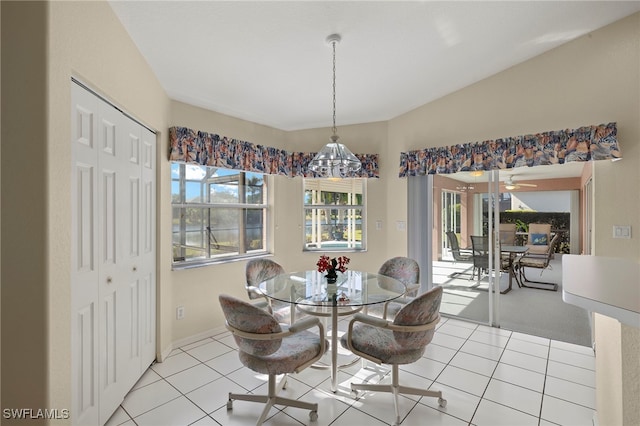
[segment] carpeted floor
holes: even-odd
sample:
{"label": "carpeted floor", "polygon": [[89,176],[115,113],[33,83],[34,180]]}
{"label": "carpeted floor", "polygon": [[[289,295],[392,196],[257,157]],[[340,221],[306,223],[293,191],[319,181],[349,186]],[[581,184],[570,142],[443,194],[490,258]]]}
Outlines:
{"label": "carpeted floor", "polygon": [[[526,288],[519,288],[514,279],[512,291],[500,296],[499,314],[501,328],[590,347],[592,346],[591,328],[588,311],[562,301],[562,275],[561,254],[551,262],[551,269],[544,270],[541,276],[539,269],[526,269],[527,278],[557,283],[559,287],[558,292]],[[486,276],[477,289],[477,280],[470,281],[471,265],[462,263],[442,262],[434,262],[434,283],[444,286],[444,293],[441,309],[442,313],[485,323],[489,321],[488,292],[478,289],[487,286]],[[501,274],[501,291],[508,287],[508,274]],[[455,271],[461,271],[468,274],[451,278],[450,274]]]}

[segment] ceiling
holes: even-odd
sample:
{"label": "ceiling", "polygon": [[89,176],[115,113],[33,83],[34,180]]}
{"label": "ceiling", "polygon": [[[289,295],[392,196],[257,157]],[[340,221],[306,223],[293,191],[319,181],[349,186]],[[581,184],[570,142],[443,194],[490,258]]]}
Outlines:
{"label": "ceiling", "polygon": [[[510,178],[515,182],[529,182],[537,180],[566,178],[577,177],[581,176],[585,163],[583,162],[569,162],[569,163],[531,167],[522,167],[500,170],[499,179],[502,182]],[[489,173],[485,172],[482,176],[472,176],[470,172],[459,172],[454,174],[445,176],[461,182],[472,183],[488,182],[489,177]]]}
{"label": "ceiling", "polygon": [[325,38],[338,32],[343,38],[336,48],[336,126],[388,120],[510,67],[640,10],[640,1],[512,1],[485,2],[389,1],[117,1],[110,4],[171,99],[283,130],[294,130],[332,126],[332,51]]}

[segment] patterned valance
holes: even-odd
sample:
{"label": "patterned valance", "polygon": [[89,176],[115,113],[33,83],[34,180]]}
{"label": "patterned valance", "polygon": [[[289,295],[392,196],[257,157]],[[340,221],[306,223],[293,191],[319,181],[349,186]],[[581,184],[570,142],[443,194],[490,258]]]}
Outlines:
{"label": "patterned valance", "polygon": [[575,161],[585,161],[622,158],[618,144],[616,123],[587,126],[576,129],[551,131],[530,135],[502,138],[500,139],[435,148],[429,148],[401,153],[399,176],[403,177],[430,174],[446,174],[464,171],[501,169],[518,167],[557,164]]}
{"label": "patterned valance", "polygon": [[[276,148],[261,145],[182,127],[173,127],[169,128],[170,146],[169,160],[239,170],[293,177],[299,176],[310,177],[315,177],[313,173],[308,170],[308,164],[316,153],[291,152]],[[362,161],[362,169],[352,177],[379,178],[378,154],[354,154]]]}

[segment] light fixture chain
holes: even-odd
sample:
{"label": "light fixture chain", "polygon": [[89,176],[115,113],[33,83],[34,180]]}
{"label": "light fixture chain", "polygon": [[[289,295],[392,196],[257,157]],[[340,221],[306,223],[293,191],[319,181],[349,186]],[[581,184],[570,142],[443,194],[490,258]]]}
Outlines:
{"label": "light fixture chain", "polygon": [[333,124],[332,131],[335,136],[337,132],[336,123],[336,41],[332,41],[333,51]]}

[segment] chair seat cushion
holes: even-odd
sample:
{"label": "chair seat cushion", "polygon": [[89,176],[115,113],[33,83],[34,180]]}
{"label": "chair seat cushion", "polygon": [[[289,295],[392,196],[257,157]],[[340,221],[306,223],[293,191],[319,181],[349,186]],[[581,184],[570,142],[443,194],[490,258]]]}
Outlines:
{"label": "chair seat cushion", "polygon": [[549,251],[549,246],[547,245],[527,245],[528,249],[528,253],[537,255],[540,254],[545,254]]}
{"label": "chair seat cushion", "polygon": [[[281,345],[277,351],[269,355],[261,356],[253,355],[239,350],[239,357],[242,364],[254,371],[264,374],[282,374],[295,372],[298,367],[308,362],[319,354],[321,346],[321,342],[318,335],[308,331],[303,331],[281,340]],[[329,347],[329,343],[325,343],[325,351]]]}
{"label": "chair seat cushion", "polygon": [[519,260],[519,265],[522,266],[537,268],[544,268],[546,267],[548,263],[546,257],[540,257],[526,256]]}
{"label": "chair seat cushion", "polygon": [[[382,329],[364,324],[356,324],[353,329],[352,338],[352,344],[355,349],[364,353],[371,355],[386,364],[407,364],[412,363],[421,358],[425,350],[425,346],[414,349],[408,349],[397,342],[392,331]],[[343,347],[348,348],[347,339],[347,334],[344,334],[341,339],[341,343]]]}

